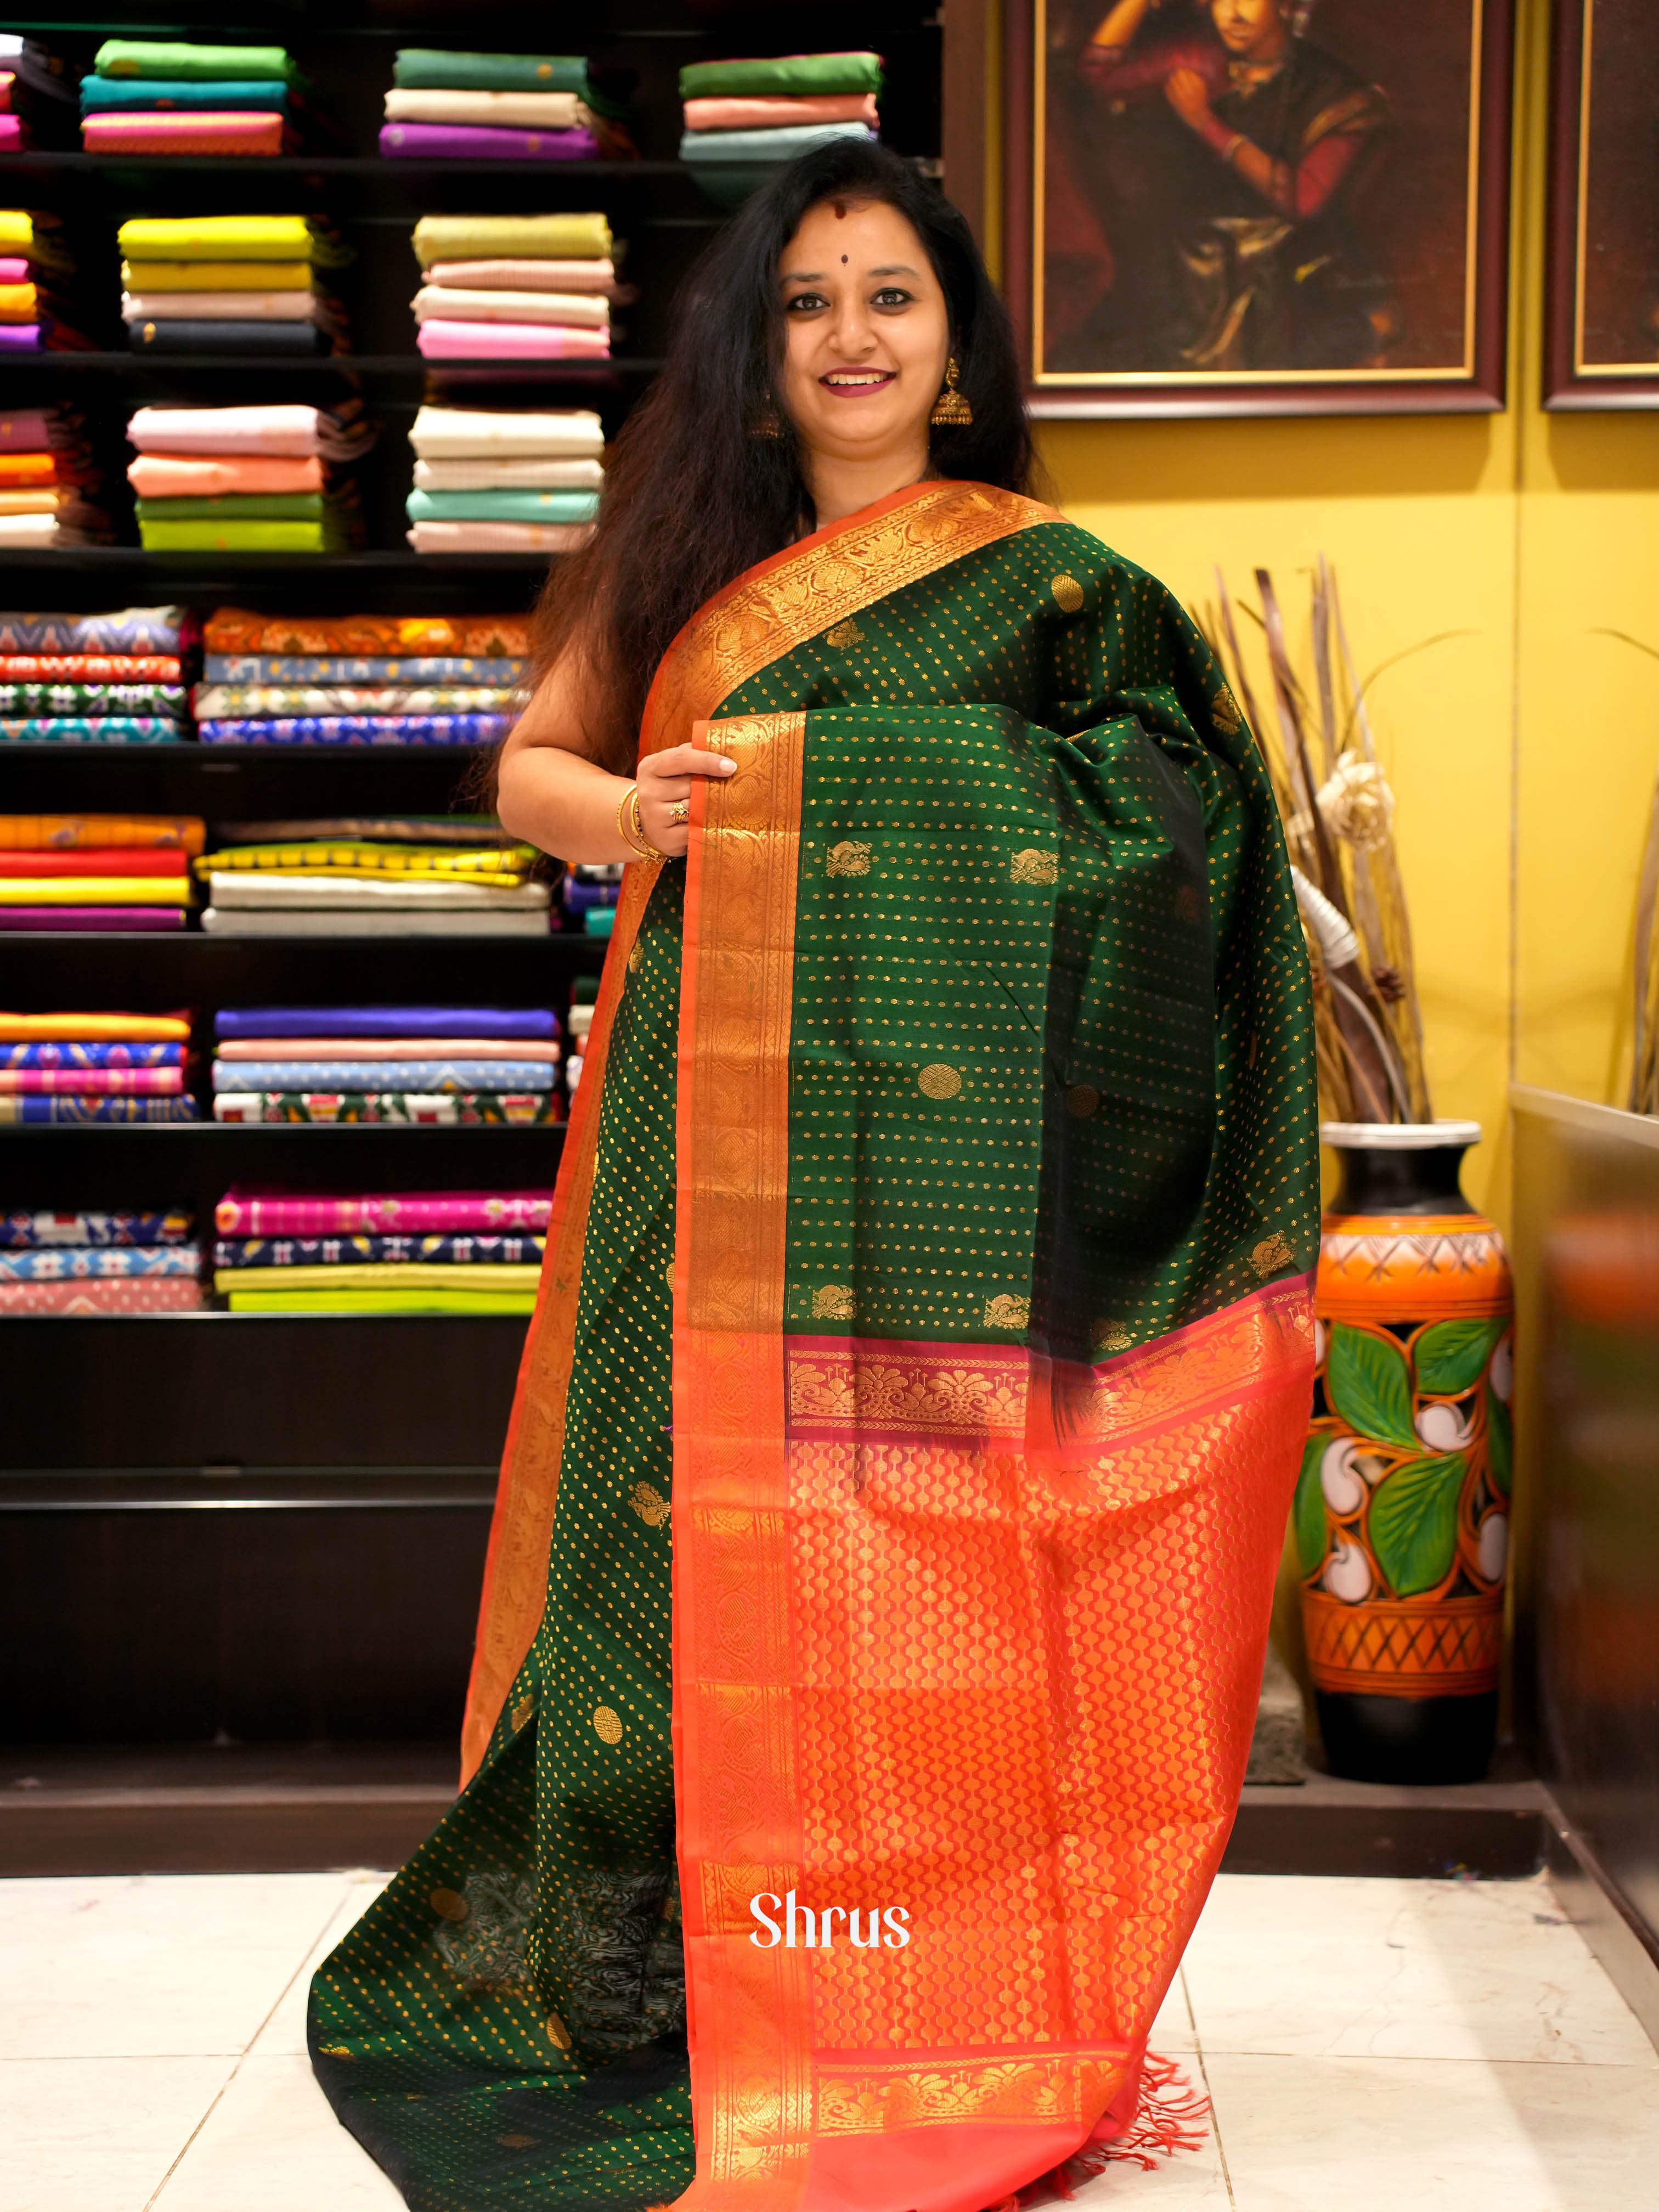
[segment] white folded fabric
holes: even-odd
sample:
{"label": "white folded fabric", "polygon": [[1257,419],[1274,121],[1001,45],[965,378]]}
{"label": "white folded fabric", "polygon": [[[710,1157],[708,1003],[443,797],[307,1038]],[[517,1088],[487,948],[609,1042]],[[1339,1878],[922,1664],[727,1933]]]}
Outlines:
{"label": "white folded fabric", "polygon": [[546,911],[349,911],[323,909],[222,909],[210,905],[201,915],[202,929],[209,933],[245,937],[494,936],[541,937],[548,933]]}
{"label": "white folded fabric", "polygon": [[313,292],[285,290],[272,292],[237,291],[185,293],[122,293],[122,318],[127,323],[179,319],[270,321],[324,320],[320,301]]}
{"label": "white folded fabric", "polygon": [[60,538],[60,524],[57,514],[0,514],[0,545],[48,546]]}
{"label": "white folded fabric", "polygon": [[604,431],[598,412],[576,409],[537,413],[503,410],[428,407],[419,409],[409,435],[416,454],[423,459],[520,457],[599,457],[604,453]]}
{"label": "white folded fabric", "polygon": [[324,872],[211,871],[208,879],[212,903],[222,910],[240,908],[274,909],[293,907],[364,911],[395,910],[420,912],[440,907],[465,910],[545,911],[550,904],[549,885],[535,882],[512,888],[478,885],[464,880],[391,877],[383,881],[340,876]]}
{"label": "white folded fabric", "polygon": [[610,327],[610,303],[603,295],[547,292],[471,289],[431,284],[418,290],[412,303],[417,322],[434,319],[549,324],[580,327]]}
{"label": "white folded fabric", "polygon": [[576,94],[566,91],[531,92],[465,90],[459,88],[393,88],[385,94],[385,115],[391,121],[465,124],[535,130],[583,128],[592,121],[592,112]]}
{"label": "white folded fabric", "polygon": [[522,258],[480,259],[436,263],[424,273],[428,283],[484,289],[535,290],[614,294],[618,289],[614,263],[610,258],[586,260]]}
{"label": "white folded fabric", "polygon": [[466,490],[493,489],[603,489],[605,471],[603,463],[596,459],[506,459],[496,460],[416,460],[413,471],[416,489]]}
{"label": "white folded fabric", "polygon": [[475,521],[423,521],[414,524],[405,534],[416,553],[452,554],[475,552],[542,552],[554,554],[576,551],[589,540],[593,526],[591,523],[562,525],[478,520]]}
{"label": "white folded fabric", "polygon": [[167,454],[260,454],[283,457],[351,457],[368,442],[362,430],[344,424],[328,410],[311,405],[276,404],[263,405],[188,407],[164,405],[142,407],[129,419],[127,439],[139,452]]}

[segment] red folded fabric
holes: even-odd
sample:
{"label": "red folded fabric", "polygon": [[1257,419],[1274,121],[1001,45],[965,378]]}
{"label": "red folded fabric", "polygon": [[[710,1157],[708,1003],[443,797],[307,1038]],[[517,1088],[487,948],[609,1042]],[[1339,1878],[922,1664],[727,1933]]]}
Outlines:
{"label": "red folded fabric", "polygon": [[205,1304],[203,1285],[191,1277],[153,1277],[149,1278],[10,1282],[0,1283],[0,1314],[77,1314],[198,1311]]}
{"label": "red folded fabric", "polygon": [[49,655],[0,653],[0,683],[47,683],[55,682],[112,684],[179,683],[183,671],[179,659],[163,655],[129,656],[85,654]]}
{"label": "red folded fabric", "polygon": [[0,850],[0,878],[33,878],[77,877],[183,877],[189,870],[183,850],[143,850],[122,848],[90,848],[70,851]]}

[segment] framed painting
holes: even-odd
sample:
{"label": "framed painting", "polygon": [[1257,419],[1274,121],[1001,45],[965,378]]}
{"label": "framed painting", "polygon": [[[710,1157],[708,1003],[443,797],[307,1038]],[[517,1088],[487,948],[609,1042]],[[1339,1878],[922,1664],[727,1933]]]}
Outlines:
{"label": "framed painting", "polygon": [[1515,0],[1006,0],[1004,270],[1029,368],[1034,412],[1053,417],[1498,410],[1504,404]]}
{"label": "framed painting", "polygon": [[1556,0],[1549,192],[1549,246],[1546,292],[1544,404],[1555,410],[1659,406],[1659,26],[1652,0]]}

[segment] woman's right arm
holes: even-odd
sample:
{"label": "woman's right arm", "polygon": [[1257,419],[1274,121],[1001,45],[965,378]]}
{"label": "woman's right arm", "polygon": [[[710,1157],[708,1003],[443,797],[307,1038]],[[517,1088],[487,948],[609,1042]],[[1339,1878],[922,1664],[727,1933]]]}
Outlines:
{"label": "woman's right arm", "polygon": [[1094,48],[1109,50],[1115,54],[1130,45],[1144,20],[1153,0],[1117,0],[1095,30],[1089,43]]}
{"label": "woman's right arm", "polygon": [[653,755],[640,763],[637,777],[614,775],[592,757],[599,749],[583,714],[583,696],[591,696],[591,685],[584,682],[579,648],[572,647],[547,673],[504,744],[499,764],[497,812],[507,832],[568,863],[603,864],[635,860],[641,854],[623,835],[617,821],[620,804],[637,781],[641,827],[649,842],[671,858],[684,854],[690,827],[672,818],[672,808],[689,796],[692,775],[725,776],[735,765],[723,756],[680,745]]}

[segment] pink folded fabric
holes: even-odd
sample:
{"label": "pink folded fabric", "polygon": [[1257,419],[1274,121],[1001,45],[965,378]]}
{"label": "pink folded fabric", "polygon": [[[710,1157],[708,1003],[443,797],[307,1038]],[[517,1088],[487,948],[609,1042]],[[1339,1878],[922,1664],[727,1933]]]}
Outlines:
{"label": "pink folded fabric", "polygon": [[769,128],[858,121],[877,127],[878,119],[875,94],[866,93],[834,95],[718,97],[689,99],[684,103],[685,128],[691,131]]}
{"label": "pink folded fabric", "polygon": [[70,1280],[0,1282],[0,1313],[76,1314],[195,1311],[205,1305],[203,1285],[190,1276]]}
{"label": "pink folded fabric", "polygon": [[0,413],[0,453],[44,453],[51,448],[55,423],[47,410],[30,409]]}
{"label": "pink folded fabric", "polygon": [[518,552],[564,553],[577,550],[591,536],[592,525],[554,525],[486,521],[460,522],[425,521],[415,524],[406,533],[416,553]]}
{"label": "pink folded fabric", "polygon": [[27,151],[29,141],[21,117],[11,113],[0,113],[0,153]]}
{"label": "pink folded fabric", "polygon": [[595,159],[600,150],[592,131],[585,128],[534,131],[431,123],[387,123],[378,135],[380,154],[387,158],[488,159],[560,161]]}
{"label": "pink folded fabric", "polygon": [[155,1068],[0,1068],[0,1093],[131,1096],[181,1095],[185,1087],[183,1068],[176,1066]]}
{"label": "pink folded fabric", "polygon": [[469,1038],[350,1039],[349,1053],[343,1050],[343,1039],[336,1038],[257,1038],[219,1041],[215,1054],[220,1061],[325,1060],[347,1057],[355,1060],[498,1059],[556,1065],[562,1058],[562,1045],[551,1042]]}
{"label": "pink folded fabric", "polygon": [[417,335],[417,349],[425,357],[441,359],[526,359],[609,358],[610,331],[566,326],[434,319],[421,324]]}
{"label": "pink folded fabric", "polygon": [[315,454],[304,458],[231,457],[199,459],[163,454],[142,454],[128,466],[126,476],[141,497],[209,496],[240,494],[272,495],[318,492],[325,489],[324,463]]}
{"label": "pink folded fabric", "polygon": [[22,284],[32,281],[31,264],[26,258],[13,257],[0,257],[0,285]]}
{"label": "pink folded fabric", "polygon": [[88,151],[161,154],[276,155],[283,150],[284,117],[276,112],[112,112],[87,115],[82,121],[83,143]]}
{"label": "pink folded fabric", "polygon": [[600,295],[477,289],[451,285],[427,284],[416,294],[411,304],[417,322],[448,319],[468,322],[514,323],[547,327],[609,330],[610,304]]}
{"label": "pink folded fabric", "polygon": [[438,263],[425,272],[428,285],[481,289],[527,290],[614,295],[618,289],[614,264],[610,258],[574,259],[499,258]]}

